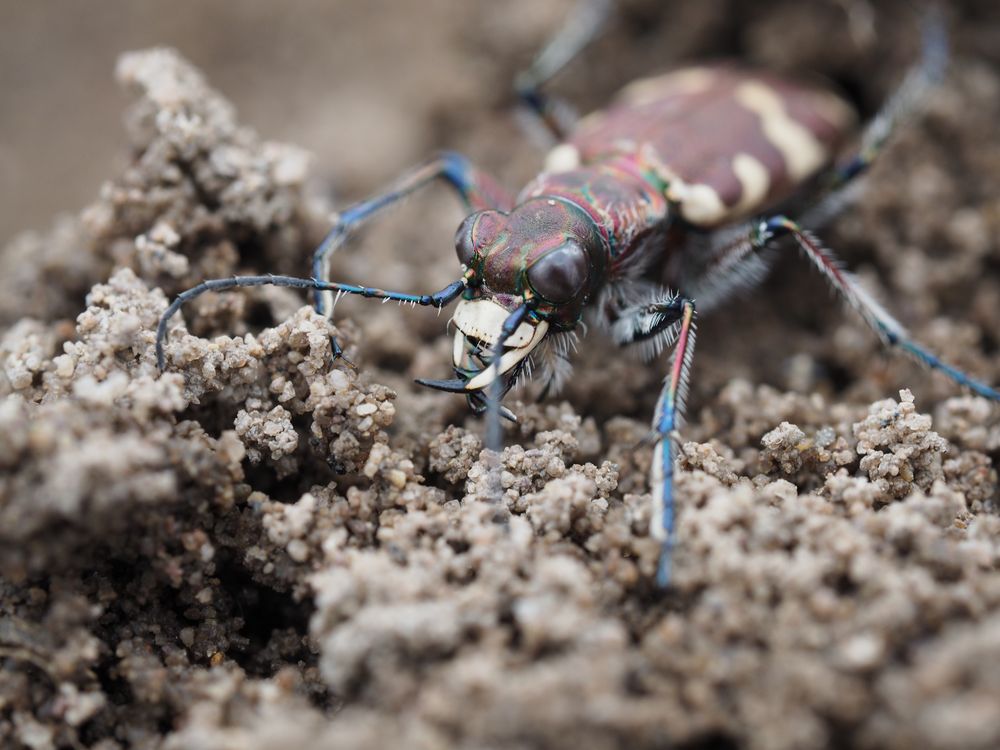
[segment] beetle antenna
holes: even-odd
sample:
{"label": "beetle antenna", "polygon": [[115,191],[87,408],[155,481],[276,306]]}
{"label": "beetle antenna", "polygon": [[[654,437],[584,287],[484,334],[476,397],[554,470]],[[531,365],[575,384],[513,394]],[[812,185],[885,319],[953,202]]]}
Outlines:
{"label": "beetle antenna", "polygon": [[335,292],[339,295],[356,295],[368,298],[409,302],[416,305],[440,308],[457,299],[466,288],[467,281],[463,278],[430,295],[417,295],[388,291],[376,288],[296,277],[273,275],[237,276],[206,281],[179,294],[162,315],[157,326],[155,350],[158,367],[162,373],[166,365],[164,345],[168,332],[167,327],[170,320],[185,303],[207,292],[243,287],[274,286]]}

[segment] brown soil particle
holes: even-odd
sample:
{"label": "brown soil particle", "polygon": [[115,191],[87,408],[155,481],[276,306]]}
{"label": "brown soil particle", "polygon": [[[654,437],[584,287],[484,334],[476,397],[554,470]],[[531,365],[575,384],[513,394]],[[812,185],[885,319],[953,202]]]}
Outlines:
{"label": "brown soil particle", "polygon": [[[520,418],[499,454],[483,449],[481,421],[466,416],[459,398],[419,391],[410,378],[444,371],[448,358],[444,316],[356,304],[329,323],[288,290],[250,289],[205,295],[170,322],[165,374],[158,373],[153,346],[157,322],[175,293],[204,279],[242,272],[306,273],[308,253],[328,223],[329,207],[306,189],[308,157],[300,148],[261,140],[191,64],[169,49],[124,54],[116,72],[128,95],[129,159],[90,207],[44,234],[21,235],[0,252],[0,402],[0,747],[48,749],[491,748],[745,747],[750,748],[993,748],[1000,745],[1000,408],[879,349],[877,339],[820,295],[820,284],[789,267],[757,293],[704,321],[677,474],[678,524],[673,587],[664,594],[653,583],[659,545],[650,537],[648,420],[664,370],[610,354],[608,341],[588,337],[561,401],[509,401]],[[875,167],[865,202],[830,229],[828,238],[923,342],[988,382],[1000,382],[995,323],[1000,305],[999,71],[983,57],[959,55],[948,82]],[[864,77],[875,52],[818,56],[817,44],[840,50],[863,41],[788,32],[817,22],[802,8],[770,2],[753,11],[734,8],[747,51],[780,66],[811,66],[858,85],[861,100],[878,102],[899,69]],[[407,289],[430,276],[399,261],[400,242],[385,242],[358,261],[362,270],[381,265]],[[641,26],[657,14],[634,2],[623,26],[600,47],[643,52]],[[905,61],[908,38],[885,12],[877,41]],[[419,266],[440,251],[411,226],[396,225]],[[725,39],[725,29],[692,11],[688,20],[696,39]],[[331,359],[334,332],[359,370]],[[959,40],[974,31],[957,18]],[[703,49],[731,53],[720,40]]]}

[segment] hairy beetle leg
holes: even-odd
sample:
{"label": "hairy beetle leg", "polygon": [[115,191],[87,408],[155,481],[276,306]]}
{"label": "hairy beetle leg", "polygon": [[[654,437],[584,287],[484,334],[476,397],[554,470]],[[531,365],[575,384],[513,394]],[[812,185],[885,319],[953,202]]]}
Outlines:
{"label": "hairy beetle leg", "polygon": [[657,571],[657,584],[664,588],[670,585],[674,538],[675,514],[673,484],[676,457],[675,444],[676,431],[681,425],[688,388],[690,369],[694,353],[696,329],[695,322],[696,313],[694,301],[680,297],[677,301],[681,312],[676,342],[671,358],[670,369],[658,402],[652,425],[657,437],[651,469],[651,494],[654,508],[650,520],[650,534],[661,542],[661,549]]}
{"label": "hairy beetle leg", "polygon": [[886,345],[899,348],[930,368],[942,372],[957,383],[990,400],[1000,401],[1000,393],[995,389],[972,378],[963,372],[941,360],[927,349],[913,341],[905,327],[877,302],[858,282],[854,275],[844,269],[838,259],[811,234],[787,217],[777,216],[761,221],[754,231],[750,242],[756,247],[763,247],[784,236],[792,237],[809,261],[823,274],[840,297],[851,307],[858,312],[864,321]]}
{"label": "hairy beetle leg", "polygon": [[694,353],[696,308],[693,300],[677,294],[665,293],[662,299],[639,303],[623,310],[611,325],[612,336],[620,346],[637,345],[644,348],[646,354],[655,355],[673,345],[668,375],[665,379],[652,422],[651,431],[654,452],[649,486],[654,509],[650,517],[650,535],[662,542],[657,571],[657,584],[665,589],[670,583],[675,520],[673,482],[676,455],[674,442],[677,430],[681,425],[688,388],[690,368]]}
{"label": "hairy beetle leg", "polygon": [[865,175],[884,149],[890,138],[900,124],[917,111],[933,88],[943,80],[950,54],[947,31],[940,7],[931,3],[924,18],[922,37],[922,50],[920,59],[909,71],[901,84],[864,128],[857,151],[827,174],[826,191],[813,206],[797,217],[800,225],[811,230],[821,227],[858,199],[860,178]]}

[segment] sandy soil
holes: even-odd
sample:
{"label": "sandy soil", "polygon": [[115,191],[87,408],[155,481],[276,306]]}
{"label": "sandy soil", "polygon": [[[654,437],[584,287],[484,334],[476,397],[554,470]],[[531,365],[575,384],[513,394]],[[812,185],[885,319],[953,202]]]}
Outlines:
{"label": "sandy soil", "polygon": [[[444,316],[348,300],[338,309],[336,329],[361,373],[331,363],[327,325],[287,289],[200,297],[171,331],[167,374],[159,375],[152,350],[156,322],[173,295],[205,278],[247,271],[301,273],[331,214],[328,174],[317,173],[305,150],[244,127],[228,99],[178,53],[156,48],[122,56],[114,73],[127,98],[124,121],[129,145],[88,207],[42,231],[19,235],[0,251],[0,662],[0,745],[17,748],[532,747],[991,748],[1000,744],[1000,481],[1000,409],[889,354],[791,253],[765,285],[702,323],[678,486],[679,525],[674,588],[663,594],[651,583],[658,547],[649,537],[647,425],[664,369],[616,355],[597,334],[583,341],[575,375],[561,398],[534,404],[530,390],[512,404],[522,423],[508,429],[498,493],[481,450],[481,427],[458,398],[417,389],[411,378],[445,376],[449,355]],[[1000,383],[997,326],[1000,309],[1000,24],[989,3],[966,3],[953,12],[957,55],[948,79],[875,167],[863,202],[824,235],[923,342],[987,382]],[[842,4],[719,2],[659,9],[635,2],[588,57],[559,80],[559,89],[592,105],[628,77],[680,59],[726,53],[833,77],[869,112],[885,95],[915,52],[914,18],[895,3],[879,4],[874,37],[846,24]],[[364,147],[362,126],[336,189],[349,195],[385,179],[423,146],[458,146],[514,184],[540,160],[504,114],[511,73],[559,16],[551,9],[512,15],[483,5],[448,14],[425,35],[426,53],[454,75],[417,90],[404,70],[390,82],[392,110],[378,110],[379,89],[357,93],[375,142],[390,132],[408,140],[395,151]],[[439,193],[411,201],[335,262],[335,278],[409,289],[437,288],[455,274],[449,238],[460,215]],[[337,119],[352,111],[351,97],[337,101]]]}

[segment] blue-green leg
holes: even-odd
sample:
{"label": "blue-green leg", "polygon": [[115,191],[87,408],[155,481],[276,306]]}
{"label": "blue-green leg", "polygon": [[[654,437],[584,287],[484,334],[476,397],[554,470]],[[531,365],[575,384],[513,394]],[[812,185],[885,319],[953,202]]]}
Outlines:
{"label": "blue-green leg", "polygon": [[[340,247],[351,232],[364,223],[420,188],[438,180],[442,181],[455,191],[468,211],[491,208],[507,210],[512,204],[512,197],[494,178],[474,166],[462,155],[452,152],[444,152],[404,174],[382,193],[348,207],[337,216],[336,223],[314,252],[312,264],[314,278],[323,282],[328,281],[331,255]],[[316,288],[314,292],[314,305],[317,312],[329,319],[332,314],[335,299],[332,290]],[[342,358],[343,352],[335,337],[330,337],[334,356]]]}
{"label": "blue-green leg", "polygon": [[670,584],[675,521],[675,510],[673,485],[676,455],[674,439],[676,430],[681,426],[694,350],[696,309],[694,301],[682,296],[669,294],[660,299],[626,309],[612,325],[612,335],[619,345],[653,345],[655,352],[673,344],[669,373],[665,379],[652,422],[652,429],[655,445],[650,480],[650,490],[653,506],[650,521],[650,534],[662,543],[657,572],[657,584],[664,588]]}
{"label": "blue-green leg", "polygon": [[799,217],[799,224],[810,229],[819,228],[855,201],[858,195],[858,178],[864,176],[883,150],[898,126],[917,111],[931,90],[943,80],[949,58],[948,34],[940,8],[931,4],[923,20],[921,58],[910,70],[898,88],[863,130],[858,150],[830,173],[826,194],[819,199],[816,204]]}
{"label": "blue-green leg", "polygon": [[611,7],[611,0],[578,0],[568,19],[537,55],[529,68],[521,73],[515,80],[515,91],[521,101],[558,143],[564,141],[577,118],[575,110],[563,100],[543,92],[542,87],[580,53],[603,28]]}

